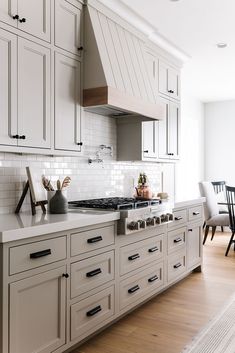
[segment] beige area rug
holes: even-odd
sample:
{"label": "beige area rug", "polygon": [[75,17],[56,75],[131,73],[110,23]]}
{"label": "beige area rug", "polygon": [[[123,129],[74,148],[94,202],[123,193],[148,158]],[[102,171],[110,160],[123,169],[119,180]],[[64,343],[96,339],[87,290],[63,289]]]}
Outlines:
{"label": "beige area rug", "polygon": [[185,347],[182,353],[235,353],[235,294],[226,306],[215,318],[210,321],[207,325],[193,340],[189,345]]}

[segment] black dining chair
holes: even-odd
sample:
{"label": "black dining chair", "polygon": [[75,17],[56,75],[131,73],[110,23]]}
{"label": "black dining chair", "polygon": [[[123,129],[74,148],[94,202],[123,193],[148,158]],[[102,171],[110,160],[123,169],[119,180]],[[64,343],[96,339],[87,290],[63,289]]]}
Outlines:
{"label": "black dining chair", "polygon": [[224,181],[213,181],[212,184],[214,188],[215,193],[218,194],[220,192],[225,192],[225,190],[226,182]]}
{"label": "black dining chair", "polygon": [[228,206],[229,216],[230,224],[230,228],[232,232],[232,234],[226,251],[225,256],[227,256],[229,251],[232,244],[234,244],[234,252],[235,250],[235,241],[234,237],[235,231],[235,187],[225,186],[227,202]]}

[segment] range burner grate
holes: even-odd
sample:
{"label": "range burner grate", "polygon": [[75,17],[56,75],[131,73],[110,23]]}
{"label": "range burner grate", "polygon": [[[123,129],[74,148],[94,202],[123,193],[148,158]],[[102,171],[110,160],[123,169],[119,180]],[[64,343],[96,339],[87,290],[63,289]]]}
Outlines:
{"label": "range burner grate", "polygon": [[135,199],[135,198],[118,197],[114,197],[112,198],[103,198],[86,200],[76,201],[70,201],[69,203],[70,207],[81,208],[91,208],[100,209],[119,210],[123,210],[140,208],[145,207],[152,205],[156,205],[160,203],[160,201],[156,199],[157,200],[143,200],[145,201]]}

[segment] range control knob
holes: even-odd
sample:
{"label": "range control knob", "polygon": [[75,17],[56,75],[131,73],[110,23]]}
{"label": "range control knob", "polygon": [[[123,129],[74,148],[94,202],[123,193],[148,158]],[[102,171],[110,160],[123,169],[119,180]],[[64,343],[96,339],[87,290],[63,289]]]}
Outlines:
{"label": "range control knob", "polygon": [[146,221],[142,220],[138,220],[138,221],[140,228],[145,229],[146,227]]}
{"label": "range control knob", "polygon": [[139,228],[138,222],[133,221],[127,225],[128,229],[131,230],[138,230]]}
{"label": "range control knob", "polygon": [[163,214],[159,217],[161,217],[161,223],[167,222],[168,220],[168,216],[165,214]]}
{"label": "range control knob", "polygon": [[154,217],[156,224],[161,224],[161,217],[157,216]]}
{"label": "range control knob", "polygon": [[169,221],[173,221],[173,214],[171,213],[167,213],[168,218],[169,216]]}
{"label": "range control knob", "polygon": [[155,224],[155,219],[151,217],[150,217],[146,219],[146,222],[147,226],[154,226]]}

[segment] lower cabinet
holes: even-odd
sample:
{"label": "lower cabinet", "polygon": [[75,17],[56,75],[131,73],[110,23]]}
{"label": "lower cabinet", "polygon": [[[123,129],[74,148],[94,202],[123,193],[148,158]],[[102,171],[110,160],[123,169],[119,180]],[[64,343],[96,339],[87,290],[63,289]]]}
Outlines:
{"label": "lower cabinet", "polygon": [[187,247],[187,268],[189,269],[196,265],[201,263],[202,257],[202,227],[201,223],[197,223],[195,224],[191,224],[188,226]]}
{"label": "lower cabinet", "polygon": [[150,293],[163,285],[163,262],[158,264],[154,264],[149,268],[145,269],[141,269],[140,273],[131,276],[124,280],[120,282],[119,291],[120,306],[120,310],[124,309],[124,308],[128,307],[127,309],[131,308],[131,307],[136,305],[140,302],[142,297],[147,294]]}
{"label": "lower cabinet", "polygon": [[114,286],[106,289],[79,302],[72,305],[70,310],[71,322],[71,340],[78,338],[86,333],[90,334],[98,329],[98,328],[103,326],[105,321],[112,317],[114,314]]}
{"label": "lower cabinet", "polygon": [[9,353],[34,353],[32,352],[43,353],[51,352],[65,344],[65,321],[66,299],[66,278],[63,277],[63,273],[66,273],[66,267],[64,266],[59,268],[52,270],[15,282],[9,284],[9,305],[10,309],[9,314]]}

